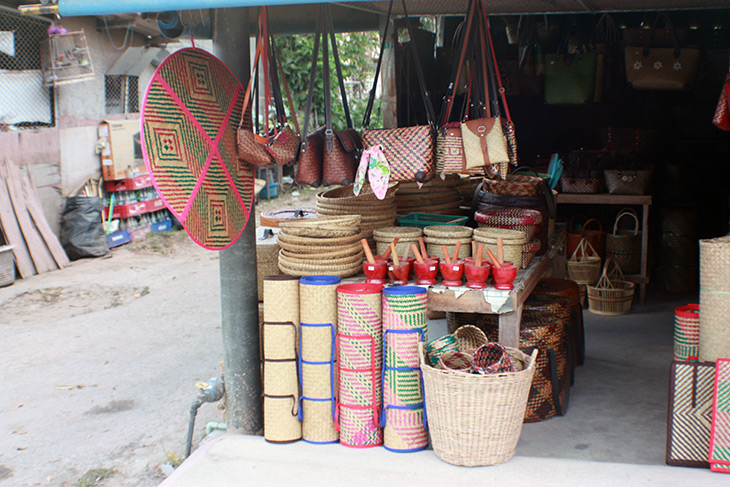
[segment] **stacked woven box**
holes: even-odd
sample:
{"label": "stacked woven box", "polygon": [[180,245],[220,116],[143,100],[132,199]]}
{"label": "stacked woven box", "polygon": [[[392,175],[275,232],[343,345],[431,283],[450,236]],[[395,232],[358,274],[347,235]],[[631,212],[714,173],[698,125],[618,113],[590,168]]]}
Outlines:
{"label": "stacked woven box", "polygon": [[426,212],[432,214],[455,215],[462,215],[460,208],[464,201],[456,186],[461,185],[461,178],[457,175],[450,175],[443,180],[435,178],[428,182],[421,185],[415,182],[401,182],[395,200],[398,216],[403,216],[415,212]]}
{"label": "stacked woven box", "polygon": [[423,231],[425,235],[424,240],[427,245],[428,255],[441,258],[444,257],[442,246],[446,245],[447,249],[452,257],[457,243],[461,242],[458,258],[465,258],[471,256],[471,240],[473,229],[465,226],[451,225],[435,225],[425,227]]}
{"label": "stacked woven box", "polygon": [[316,210],[318,216],[361,215],[361,221],[360,226],[365,238],[371,239],[373,229],[394,225],[396,218],[395,196],[398,189],[398,182],[391,182],[385,196],[382,200],[377,198],[368,184],[364,185],[357,197],[353,194],[353,186],[346,186],[317,194]]}
{"label": "stacked woven box", "polygon": [[281,223],[281,232],[277,235],[280,249],[278,261],[279,269],[285,274],[298,276],[319,275],[332,275],[340,277],[348,277],[356,275],[360,270],[365,256],[360,242],[364,235],[360,229],[361,216],[355,215],[328,218],[315,218]]}
{"label": "stacked woven box", "polygon": [[423,231],[419,228],[411,227],[396,227],[392,226],[390,227],[378,228],[373,231],[373,237],[376,243],[377,249],[377,254],[383,255],[390,244],[397,237],[399,241],[395,244],[397,255],[401,256],[405,254],[406,248],[410,248],[411,244],[418,244],[418,239],[423,235]]}
{"label": "stacked woven box", "polygon": [[512,262],[515,266],[519,266],[524,269],[530,263],[523,260],[523,249],[526,239],[525,233],[521,231],[515,230],[487,227],[482,227],[474,230],[474,240],[484,244],[485,250],[489,249],[496,255],[498,244],[498,238],[502,238],[503,246],[503,261]]}
{"label": "stacked woven box", "polygon": [[542,214],[536,210],[520,208],[493,208],[491,209],[485,209],[475,212],[475,219],[478,223],[480,227],[484,227],[506,229],[520,231],[525,234],[525,238],[522,250],[521,268],[526,268],[542,247],[542,243],[537,234],[544,223]]}

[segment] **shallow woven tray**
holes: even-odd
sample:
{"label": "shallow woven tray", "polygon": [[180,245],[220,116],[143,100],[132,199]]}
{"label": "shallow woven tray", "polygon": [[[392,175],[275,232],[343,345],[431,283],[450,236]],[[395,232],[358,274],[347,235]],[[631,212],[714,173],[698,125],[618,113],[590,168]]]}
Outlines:
{"label": "shallow woven tray", "polygon": [[286,222],[282,222],[280,226],[286,234],[291,235],[307,237],[344,237],[358,234],[360,230],[360,225],[362,218],[360,215],[348,215],[339,217],[320,217],[297,221]]}
{"label": "shallow woven tray", "polygon": [[430,225],[432,226],[427,226],[423,229],[424,235],[429,237],[453,239],[458,239],[471,238],[473,231],[470,227],[455,225]]}
{"label": "shallow woven tray", "polygon": [[286,274],[297,276],[324,275],[330,275],[340,277],[350,277],[358,274],[362,268],[362,262],[354,266],[336,266],[291,264],[280,256],[279,265],[281,271]]}
{"label": "shallow woven tray", "polygon": [[290,235],[285,232],[287,231],[281,231],[278,236],[279,243],[282,247],[284,246],[280,244],[301,245],[330,246],[345,246],[353,244],[360,241],[363,237],[361,233],[344,237],[323,237],[319,238],[315,237],[303,237],[295,235]]}
{"label": "shallow woven tray", "polygon": [[[378,199],[373,192],[369,184],[365,182],[359,195],[355,196],[353,192],[353,185],[345,186],[333,189],[317,194],[317,202],[339,204],[350,202],[362,202],[367,204],[369,202],[377,202],[384,201]],[[390,181],[384,200],[392,198],[398,190],[399,185],[397,181]]]}
{"label": "shallow woven tray", "polygon": [[344,246],[325,246],[303,245],[284,244],[280,243],[280,248],[286,252],[293,254],[317,254],[323,257],[337,258],[355,254],[361,249],[361,245],[359,241],[358,242]]}
{"label": "shallow woven tray", "polygon": [[[278,228],[282,222],[289,221],[301,221],[308,218],[315,218],[316,213],[314,208],[305,208],[301,209],[295,208],[282,208],[284,209],[269,210],[261,213],[260,220],[260,226],[265,226]],[[292,216],[298,211],[304,212],[302,217],[296,217]]]}
{"label": "shallow woven tray", "polygon": [[318,254],[294,254],[281,250],[279,256],[283,258],[288,264],[321,265],[348,265],[357,263],[360,264],[364,261],[364,252],[361,248],[359,252],[354,254],[337,258],[323,258]]}
{"label": "shallow woven tray", "polygon": [[373,230],[373,237],[376,239],[387,239],[391,240],[396,237],[408,240],[413,239],[417,240],[423,234],[421,228],[411,227],[400,227],[390,226],[388,227],[383,227]]}

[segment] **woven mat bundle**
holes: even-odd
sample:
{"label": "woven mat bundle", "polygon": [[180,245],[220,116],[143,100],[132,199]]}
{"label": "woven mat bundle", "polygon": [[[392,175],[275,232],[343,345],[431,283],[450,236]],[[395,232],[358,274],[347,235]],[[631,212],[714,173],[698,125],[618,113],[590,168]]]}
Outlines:
{"label": "woven mat bundle", "polygon": [[458,215],[463,214],[459,208],[465,202],[457,188],[461,183],[461,178],[457,175],[450,175],[445,179],[435,178],[419,187],[416,182],[401,182],[395,198],[398,217],[415,212],[425,212],[431,214]]}
{"label": "woven mat bundle", "polygon": [[396,217],[395,195],[399,187],[398,182],[391,182],[383,200],[377,198],[368,184],[364,185],[358,196],[353,195],[353,185],[328,190],[317,195],[316,210],[318,216],[361,215],[360,229],[365,237],[372,240],[372,233],[374,229],[394,225]]}
{"label": "woven mat bundle", "polygon": [[349,277],[357,274],[361,269],[364,255],[360,241],[364,236],[360,229],[361,221],[360,215],[347,215],[338,217],[324,218],[314,218],[280,223],[281,231],[277,236],[280,249],[278,260],[279,269],[285,274],[297,276],[320,275],[331,275],[341,277]]}

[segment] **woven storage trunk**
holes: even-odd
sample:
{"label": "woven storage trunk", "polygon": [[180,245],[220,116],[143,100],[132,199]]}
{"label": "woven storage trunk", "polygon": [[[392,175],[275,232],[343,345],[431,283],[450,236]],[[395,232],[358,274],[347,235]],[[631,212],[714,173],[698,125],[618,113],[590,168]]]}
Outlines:
{"label": "woven storage trunk", "polygon": [[261,334],[263,354],[263,362],[262,375],[264,406],[264,437],[268,442],[283,443],[300,440],[302,436],[302,427],[298,417],[299,386],[298,382],[297,337],[297,324],[290,322],[275,323],[271,322],[263,322]]}
{"label": "woven storage trunk", "polygon": [[730,237],[722,237],[714,239],[700,240],[700,304],[702,311],[700,318],[700,361],[715,361],[720,358],[730,358],[730,302]]}
{"label": "woven storage trunk", "polygon": [[522,249],[522,253],[521,268],[525,269],[529,266],[532,261],[537,254],[541,247],[541,243],[539,239],[534,239],[527,243],[523,244]]}
{"label": "woven storage trunk", "polygon": [[382,366],[382,285],[353,283],[339,286],[337,290],[338,309],[337,362],[339,378],[337,405],[337,426],[340,432],[340,443],[348,447],[363,448],[378,446],[383,444],[383,435],[380,425],[379,413],[382,396],[381,370]]}
{"label": "woven storage trunk", "polygon": [[278,266],[279,247],[276,235],[273,235],[263,241],[257,240],[256,247],[257,279],[258,301],[264,301],[264,277],[269,276],[276,275],[281,273]]}
{"label": "woven storage trunk", "polygon": [[13,245],[7,245],[0,247],[0,288],[14,283],[15,277],[15,268],[12,251],[14,247]]}
{"label": "woven storage trunk", "polygon": [[383,410],[381,416],[381,423],[384,428],[384,445],[387,450],[406,452],[422,450],[428,446],[428,434],[425,428],[425,399],[423,395],[422,379],[419,363],[418,346],[427,340],[427,293],[425,288],[413,286],[394,286],[383,290]]}
{"label": "woven storage trunk", "polygon": [[383,255],[394,238],[399,239],[396,245],[397,254],[400,256],[404,255],[406,248],[410,248],[410,244],[418,244],[418,238],[424,234],[421,229],[413,227],[392,227],[377,228],[373,232],[373,237],[376,242],[377,250],[377,255]]}
{"label": "woven storage trunk", "polygon": [[515,349],[506,349],[512,356],[523,364],[523,370],[509,373],[479,375],[434,368],[428,365],[424,347],[420,345],[420,366],[422,370],[428,415],[429,431],[434,452],[440,459],[451,464],[468,466],[492,465],[506,462],[513,456],[521,433],[527,399],[535,368],[537,349],[529,356]]}
{"label": "woven storage trunk", "polygon": [[699,355],[700,311],[700,304],[690,304],[675,308],[674,333],[674,361],[698,360]]}
{"label": "woven storage trunk", "polygon": [[[641,270],[641,243],[642,237],[639,231],[639,223],[637,215],[632,210],[620,212],[617,216],[613,228],[613,233],[606,234],[606,258],[610,257],[618,263],[625,274],[638,274]],[[634,221],[634,226],[633,230],[619,229],[618,226],[621,219],[626,217],[631,217]]]}
{"label": "woven storage trunk", "polygon": [[570,327],[573,337],[575,364],[580,365],[584,364],[585,350],[585,338],[583,316],[583,303],[585,299],[580,290],[580,285],[568,279],[548,278],[543,278],[538,283],[533,290],[533,294],[545,294],[553,296],[559,296],[568,299],[570,307],[572,308],[571,325]]}
{"label": "woven storage trunk", "polygon": [[[630,312],[635,292],[635,283],[626,281],[619,267],[609,258],[605,264],[600,278],[595,285],[586,284],[586,286],[590,312],[601,315],[622,315]],[[613,269],[609,271],[610,264],[613,264]]]}
{"label": "woven storage trunk", "polygon": [[354,195],[352,185],[329,190],[318,194],[316,205],[317,215],[326,216],[333,216],[357,214],[362,216],[361,231],[365,234],[365,238],[371,238],[374,229],[395,225],[396,216],[395,195],[398,189],[398,183],[392,180],[383,200],[379,200],[372,191],[370,185],[366,183],[358,196]]}
{"label": "woven storage trunk", "polygon": [[337,329],[337,296],[336,289],[341,280],[335,276],[308,276],[300,279],[300,314],[299,343],[299,373],[301,389],[300,408],[300,419],[302,423],[302,437],[305,441],[313,443],[330,443],[338,441],[339,437],[334,420],[335,414],[337,383],[336,365],[335,361],[336,349],[335,345]]}
{"label": "woven storage trunk", "polygon": [[527,241],[531,240],[536,234],[538,227],[543,221],[542,215],[539,211],[535,210],[519,208],[498,208],[481,210],[476,212],[474,217],[480,227],[505,228],[525,232]]}
{"label": "woven storage trunk", "polygon": [[[530,390],[524,422],[536,422],[546,420],[559,415],[564,415],[567,410],[572,376],[573,352],[570,300],[561,296],[533,294],[525,301],[519,335],[519,346],[521,350],[528,350],[533,347],[539,350],[535,373]],[[476,323],[486,334],[488,340],[497,342],[499,330],[497,315],[486,315]]]}
{"label": "woven storage trunk", "polygon": [[503,238],[503,260],[521,266],[522,264],[522,248],[526,240],[526,236],[524,232],[515,230],[485,227],[481,227],[474,230],[474,241],[485,243],[485,253],[488,248],[497,256],[498,242],[498,238]]}

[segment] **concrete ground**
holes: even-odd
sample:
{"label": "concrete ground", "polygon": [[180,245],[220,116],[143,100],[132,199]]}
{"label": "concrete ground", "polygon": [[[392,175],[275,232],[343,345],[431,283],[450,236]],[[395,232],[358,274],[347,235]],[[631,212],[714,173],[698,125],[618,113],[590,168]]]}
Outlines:
{"label": "concrete ground", "polygon": [[[577,367],[567,415],[539,423],[525,424],[514,459],[502,465],[474,468],[456,467],[439,460],[432,450],[408,454],[397,454],[378,448],[363,450],[351,449],[338,445],[313,445],[303,442],[286,445],[269,444],[259,437],[224,435],[206,441],[161,487],[188,487],[206,485],[221,487],[241,485],[242,479],[249,485],[447,485],[456,481],[460,484],[488,481],[495,485],[583,486],[648,485],[675,486],[698,485],[730,485],[730,478],[707,470],[665,466],[667,402],[669,367],[672,357],[673,310],[675,306],[696,301],[696,297],[652,294],[647,305],[636,304],[631,314],[618,317],[604,317],[585,312],[587,350],[585,366]],[[445,333],[445,324],[443,320],[430,323],[430,338]]]}

